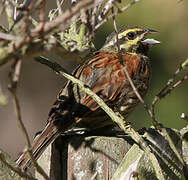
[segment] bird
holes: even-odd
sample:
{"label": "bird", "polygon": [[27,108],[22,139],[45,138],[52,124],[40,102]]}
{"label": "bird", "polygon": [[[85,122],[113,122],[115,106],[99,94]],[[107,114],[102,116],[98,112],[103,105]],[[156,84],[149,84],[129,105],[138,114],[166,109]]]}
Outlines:
{"label": "bird", "polygon": [[[150,82],[151,72],[151,63],[148,54],[150,47],[161,42],[154,39],[145,39],[148,34],[157,33],[157,31],[141,27],[124,27],[116,32],[112,32],[107,38],[102,48],[92,54],[92,55],[84,64],[80,65],[73,71],[72,75],[80,80],[103,100],[113,111],[122,114],[126,119],[139,102],[139,101],[126,75],[126,69],[140,96],[144,97],[148,90]],[[116,126],[114,123],[98,104],[76,84],[73,83],[69,80],[64,86],[58,95],[56,100],[49,113],[47,123],[44,129],[38,137],[34,139],[32,146],[32,151],[34,159],[38,159],[46,147],[65,132],[76,127],[83,127],[92,130],[103,127],[112,126]],[[24,151],[16,161],[17,165],[24,171],[30,164],[30,158],[26,150]]]}

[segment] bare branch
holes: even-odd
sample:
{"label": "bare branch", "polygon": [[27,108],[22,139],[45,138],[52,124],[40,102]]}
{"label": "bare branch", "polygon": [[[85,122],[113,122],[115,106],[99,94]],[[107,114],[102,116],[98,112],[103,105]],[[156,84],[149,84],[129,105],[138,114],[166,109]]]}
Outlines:
{"label": "bare branch", "polygon": [[107,1],[103,9],[98,18],[99,21],[101,21],[105,18],[108,13],[113,7],[113,5],[116,0],[110,0],[108,1]]}
{"label": "bare branch", "polygon": [[0,39],[11,41],[16,40],[16,36],[9,34],[1,32],[0,33]]}
{"label": "bare branch", "polygon": [[[177,75],[183,70],[187,67],[188,67],[188,59],[181,63],[181,64],[174,74],[172,78],[168,80],[167,84],[165,86],[155,97],[152,103],[151,109],[152,115],[154,118],[155,116],[155,106],[159,100],[165,97],[169,94],[170,94],[172,90],[173,90],[181,84],[182,84],[183,81],[188,79],[188,75],[185,75],[182,79],[177,82],[170,88],[169,88],[170,86],[174,81]],[[174,152],[183,166],[185,170],[184,176],[187,177],[186,171],[187,172],[188,172],[188,168],[186,163],[185,162],[182,157],[177,150],[175,145],[169,135],[165,128],[162,127],[161,130],[163,134],[167,140],[171,148]]]}
{"label": "bare branch", "polygon": [[[41,30],[41,26],[38,26],[32,31],[28,35],[27,32],[24,36],[20,37],[18,36],[16,40],[8,46],[3,48],[0,48],[0,65],[4,64],[5,63],[13,57],[14,57],[15,54],[14,54],[19,48],[19,50],[25,45],[28,47],[32,41],[34,45],[35,44],[38,42],[33,41],[36,39],[40,39],[40,37],[50,33],[53,30],[58,27],[63,23],[64,26],[63,27],[62,31],[66,29],[70,24],[71,23],[70,19],[74,17],[79,15],[81,9],[86,9],[90,7],[93,3],[93,0],[86,0],[77,4],[71,11],[67,11],[63,14],[50,22],[45,23],[42,29]],[[20,54],[20,58],[21,58],[26,54]],[[41,51],[40,47],[35,50]],[[40,42],[39,40],[38,45],[41,46]]]}
{"label": "bare branch", "polygon": [[172,78],[168,80],[168,81],[164,87],[164,88],[161,89],[159,93],[155,96],[152,102],[151,110],[152,112],[152,116],[155,116],[155,106],[160,99],[163,98],[170,93],[171,93],[171,91],[181,84],[183,81],[187,79],[187,75],[186,75],[180,80],[176,83],[170,88],[169,88],[175,80],[176,76],[183,70],[187,67],[188,67],[188,59],[186,60],[182,63],[181,63],[179,67],[175,72]]}
{"label": "bare branch", "polygon": [[188,79],[188,75],[185,75],[183,78],[178,81],[170,88],[160,95],[160,99],[165,97],[167,95],[171,93],[171,91],[172,91],[183,83],[183,81]]}
{"label": "bare branch", "polygon": [[27,150],[33,164],[36,169],[45,179],[50,180],[44,171],[38,164],[33,157],[29,136],[26,129],[24,124],[22,120],[21,113],[21,111],[19,101],[16,93],[17,87],[17,85],[19,81],[20,73],[22,62],[21,58],[20,60],[15,60],[14,64],[12,66],[12,70],[9,76],[11,84],[10,83],[9,89],[12,94],[15,106],[16,113],[17,119],[18,124],[25,138],[26,142]]}
{"label": "bare branch", "polygon": [[66,78],[72,81],[73,83],[78,84],[79,87],[86,93],[95,100],[98,104],[108,115],[125,133],[129,135],[139,144],[143,151],[144,151],[148,154],[149,158],[151,161],[155,170],[157,176],[160,180],[164,180],[164,175],[163,177],[162,171],[160,167],[157,159],[153,153],[151,151],[149,147],[142,137],[129,125],[126,126],[126,121],[122,115],[120,114],[115,113],[112,109],[108,107],[104,101],[84,84],[83,82],[78,79],[77,79],[65,71],[64,70],[59,64],[55,63],[54,63],[43,57],[39,57],[34,59],[42,64],[46,65],[50,68],[58,73],[59,73]]}
{"label": "bare branch", "polygon": [[117,15],[118,14],[123,12],[134,5],[135,4],[141,0],[133,0],[121,9],[116,12],[115,12],[111,15],[110,15],[103,19],[99,22],[98,23],[93,30],[94,32],[98,30],[100,26],[101,26],[110,19],[114,17],[113,16]]}
{"label": "bare branch", "polygon": [[[72,9],[71,11],[67,11],[62,15],[58,17],[50,22],[48,22],[44,25],[43,32],[44,34],[45,32],[45,34],[50,32],[55,28],[62,24],[62,22],[65,26],[66,27],[70,25],[71,24],[66,24],[71,18],[79,14],[81,9],[85,9],[89,7],[91,4],[92,6],[93,0],[86,0],[84,1],[83,1],[79,3],[73,8]],[[37,26],[36,28],[31,34],[31,36],[38,36],[39,30]],[[63,28],[64,31],[67,28]]]}
{"label": "bare branch", "polygon": [[[148,150],[150,154],[150,159],[152,163],[155,170],[156,174],[159,179],[164,179],[164,178],[161,167],[160,167],[159,163],[156,158],[154,154],[151,151],[150,153],[150,148],[146,145],[143,150],[147,151]],[[126,65],[124,65],[125,73],[132,88],[138,98],[142,104],[143,104],[147,107],[144,102],[144,101],[137,90],[131,78],[130,77],[128,72],[127,69]],[[117,22],[116,24],[115,15],[113,18],[114,23],[114,27],[116,34],[116,40],[117,44],[116,42],[118,48],[118,52],[120,56],[120,61],[123,63],[122,55],[120,51],[120,49],[118,37]],[[139,143],[142,142],[143,144],[144,140],[137,132],[137,135],[139,139]],[[150,110],[148,112],[151,110],[148,108],[146,108],[146,110]],[[133,137],[135,136],[130,136],[135,140]],[[112,8],[112,11],[114,14],[113,10]],[[124,130],[123,128],[122,130]],[[134,133],[136,133],[135,131]],[[124,120],[125,122],[125,119]],[[132,130],[133,132],[133,129]]]}

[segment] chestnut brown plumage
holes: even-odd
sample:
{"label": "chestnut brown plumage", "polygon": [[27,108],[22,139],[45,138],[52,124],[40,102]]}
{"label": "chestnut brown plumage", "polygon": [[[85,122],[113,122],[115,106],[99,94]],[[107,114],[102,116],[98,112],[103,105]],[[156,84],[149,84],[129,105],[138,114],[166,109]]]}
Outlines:
{"label": "chestnut brown plumage", "polygon": [[[107,39],[105,44],[99,51],[94,54],[92,58],[83,65],[77,67],[73,73],[74,76],[82,81],[94,92],[99,96],[116,112],[120,112],[126,117],[134,108],[139,102],[139,101],[128,80],[125,71],[125,65],[129,74],[129,75],[138,91],[142,97],[146,94],[149,86],[150,74],[150,62],[147,56],[148,49],[152,45],[160,42],[152,39],[143,39],[149,33],[154,33],[155,31],[138,27],[133,27],[131,28],[124,28],[118,32],[119,45],[121,52],[121,59],[118,53],[116,42],[116,34],[112,33]],[[92,98],[80,89],[78,85],[74,84],[69,80],[65,86],[59,94],[50,112],[46,127],[39,136],[39,137],[34,140],[32,147],[34,158],[38,158],[48,145],[54,141],[59,136],[66,131],[74,128],[75,127],[85,127],[91,129],[95,129],[111,125],[115,125],[111,119],[107,115]],[[25,151],[16,162],[24,170],[28,165],[30,160],[28,155]]]}

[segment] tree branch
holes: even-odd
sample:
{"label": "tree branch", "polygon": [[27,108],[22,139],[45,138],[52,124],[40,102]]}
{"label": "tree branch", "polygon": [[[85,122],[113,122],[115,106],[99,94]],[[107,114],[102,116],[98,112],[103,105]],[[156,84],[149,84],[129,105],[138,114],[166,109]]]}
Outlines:
{"label": "tree branch", "polygon": [[10,78],[10,84],[9,89],[12,94],[15,106],[16,113],[18,125],[22,132],[24,136],[26,143],[27,151],[34,166],[39,173],[47,180],[49,180],[48,176],[46,174],[42,168],[41,168],[33,157],[31,145],[28,133],[22,120],[21,111],[19,101],[16,92],[17,89],[17,85],[19,81],[21,67],[22,61],[21,59],[19,60],[15,60],[14,64],[12,66],[12,70],[9,76]]}
{"label": "tree branch", "polygon": [[85,85],[83,82],[78,79],[75,78],[71,75],[67,73],[64,70],[59,64],[55,63],[54,63],[43,57],[39,57],[34,59],[42,64],[46,65],[53,70],[58,73],[70,80],[74,83],[78,85],[81,89],[96,101],[99,105],[109,116],[124,132],[132,137],[139,145],[142,149],[144,151],[148,154],[149,158],[152,163],[158,178],[161,180],[164,180],[164,175],[163,177],[162,171],[158,163],[157,159],[151,151],[149,147],[142,137],[129,125],[125,126],[126,121],[122,115],[114,113],[112,109],[107,106],[104,101],[86,86]]}

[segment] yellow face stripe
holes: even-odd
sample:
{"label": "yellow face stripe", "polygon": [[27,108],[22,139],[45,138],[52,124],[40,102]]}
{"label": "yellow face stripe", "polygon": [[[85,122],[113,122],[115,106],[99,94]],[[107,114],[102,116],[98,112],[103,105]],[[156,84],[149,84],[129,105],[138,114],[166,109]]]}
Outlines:
{"label": "yellow face stripe", "polygon": [[[127,39],[127,41],[125,41],[125,43],[120,44],[120,49],[126,49],[126,50],[131,49],[129,48],[135,46],[133,45],[137,45],[137,44],[143,36],[142,33],[141,35],[136,37],[135,39],[131,40]],[[119,38],[126,37],[126,35],[130,32],[134,32],[143,31],[143,29],[139,28],[135,28],[131,29],[128,29],[123,32],[119,34]]]}
{"label": "yellow face stripe", "polygon": [[118,35],[121,36],[119,37],[126,36],[127,33],[132,32],[143,31],[143,29],[139,28],[136,28],[132,29],[128,29]]}
{"label": "yellow face stripe", "polygon": [[[121,32],[121,30],[118,35],[120,49],[125,51],[126,52],[132,52],[136,51],[136,49],[140,41],[145,35],[144,31],[146,31],[142,28],[136,27],[135,28],[127,29]],[[103,46],[103,48],[112,48],[114,50],[118,50],[116,49],[117,47],[116,42],[116,38],[113,33],[113,35],[110,41]],[[131,39],[126,35],[130,32],[131,32],[135,33],[136,37],[132,39]]]}

